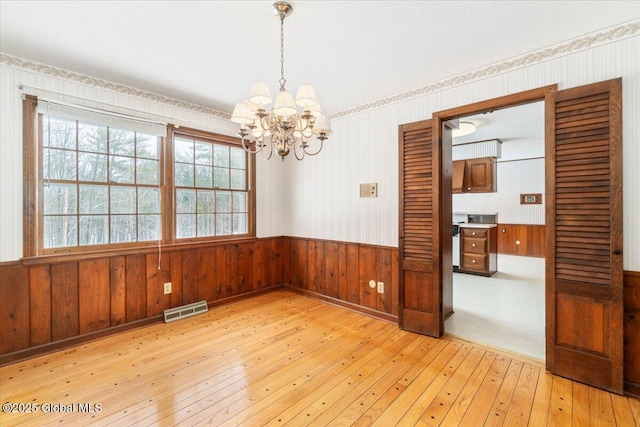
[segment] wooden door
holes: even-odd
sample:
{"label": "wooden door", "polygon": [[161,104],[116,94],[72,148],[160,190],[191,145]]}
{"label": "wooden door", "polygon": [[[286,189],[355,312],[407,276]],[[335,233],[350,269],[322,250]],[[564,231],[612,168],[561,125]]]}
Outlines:
{"label": "wooden door", "polygon": [[440,178],[439,180],[440,158],[437,140],[434,136],[431,119],[399,126],[400,196],[400,237],[399,241],[400,253],[399,319],[400,327],[407,330],[438,337],[443,334],[444,324],[442,312],[442,300],[440,250],[439,209]]}
{"label": "wooden door", "polygon": [[550,372],[622,394],[623,384],[623,339],[622,202],[621,79],[550,93],[546,100],[546,140],[547,162],[546,191],[547,252],[546,273],[546,314],[547,320],[546,365]]}

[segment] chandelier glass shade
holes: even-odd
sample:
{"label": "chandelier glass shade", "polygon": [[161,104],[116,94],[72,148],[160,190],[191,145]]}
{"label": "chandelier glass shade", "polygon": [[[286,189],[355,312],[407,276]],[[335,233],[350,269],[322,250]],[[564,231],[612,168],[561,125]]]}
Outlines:
{"label": "chandelier glass shade", "polygon": [[[264,82],[253,82],[249,98],[243,102],[236,104],[230,121],[241,124],[238,135],[241,139],[243,148],[250,153],[262,153],[268,160],[276,152],[283,160],[292,150],[299,161],[306,155],[317,155],[322,149],[323,143],[332,133],[329,118],[323,115],[312,86],[308,84],[300,85],[295,97],[285,89],[286,80],[284,76],[284,19],[292,13],[292,6],[285,2],[275,2],[272,8],[274,13],[280,18],[281,50],[281,71],[280,88],[271,109],[266,110],[273,101],[268,85]],[[314,150],[310,147],[309,141],[314,135],[319,142]]]}

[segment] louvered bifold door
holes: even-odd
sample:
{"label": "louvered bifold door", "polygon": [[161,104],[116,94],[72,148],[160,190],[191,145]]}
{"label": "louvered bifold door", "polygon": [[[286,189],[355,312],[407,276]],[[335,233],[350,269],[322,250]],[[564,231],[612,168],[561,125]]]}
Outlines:
{"label": "louvered bifold door", "polygon": [[623,386],[623,343],[622,198],[621,83],[619,79],[551,93],[546,101],[547,115],[547,216],[546,300],[547,330],[546,363],[550,372],[621,394]]}
{"label": "louvered bifold door", "polygon": [[439,156],[437,146],[432,139],[432,120],[401,125],[399,130],[400,190],[400,289],[399,314],[400,326],[404,329],[433,336],[441,336],[443,332],[441,313],[441,290],[439,280],[439,252],[435,246],[437,242],[435,221],[438,204],[437,194],[440,183],[436,173]]}

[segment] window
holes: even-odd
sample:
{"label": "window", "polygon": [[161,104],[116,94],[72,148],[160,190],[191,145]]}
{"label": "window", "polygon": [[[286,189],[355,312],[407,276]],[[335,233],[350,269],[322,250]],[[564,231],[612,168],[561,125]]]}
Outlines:
{"label": "window", "polygon": [[132,131],[91,124],[42,114],[42,138],[43,249],[153,241],[159,241],[161,235],[159,173],[159,137]]}
{"label": "window", "polygon": [[252,158],[240,146],[238,139],[189,129],[176,133],[173,128],[158,124],[64,105],[38,101],[34,96],[24,100],[25,139],[25,244],[24,253],[26,257],[52,253],[92,251],[109,248],[167,244],[178,242],[249,237],[254,235],[255,225],[253,183]]}
{"label": "window", "polygon": [[175,202],[176,210],[176,235],[177,239],[216,236],[247,235],[249,228],[249,214],[247,169],[247,154],[244,149],[213,141],[176,134],[174,141]]}

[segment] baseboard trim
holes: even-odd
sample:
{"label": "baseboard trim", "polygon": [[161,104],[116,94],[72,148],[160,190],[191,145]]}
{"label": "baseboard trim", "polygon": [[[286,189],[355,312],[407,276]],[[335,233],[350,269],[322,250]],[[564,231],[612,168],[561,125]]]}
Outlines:
{"label": "baseboard trim", "polygon": [[635,398],[640,398],[640,384],[638,384],[626,381],[624,383],[624,394],[630,396],[637,397]]}
{"label": "baseboard trim", "polygon": [[283,289],[325,302],[366,315],[393,323],[398,325],[398,316],[365,307],[349,302],[300,288],[287,284],[282,284]]}

